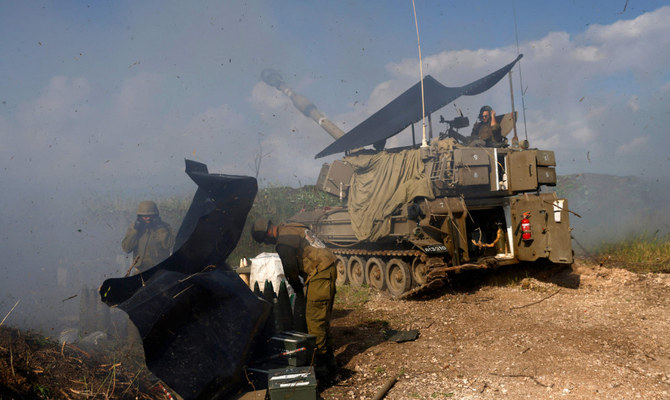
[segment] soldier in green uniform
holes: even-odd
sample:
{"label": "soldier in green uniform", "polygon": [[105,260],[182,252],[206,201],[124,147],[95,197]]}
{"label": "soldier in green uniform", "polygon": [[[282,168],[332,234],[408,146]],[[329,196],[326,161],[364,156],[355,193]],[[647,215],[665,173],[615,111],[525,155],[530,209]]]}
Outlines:
{"label": "soldier in green uniform", "polygon": [[[289,223],[276,226],[268,219],[257,219],[253,225],[252,232],[253,239],[259,243],[276,244],[276,250],[280,257],[287,280],[297,294],[302,294],[305,290],[306,302],[305,316],[308,333],[316,336],[316,369],[317,377],[321,380],[328,380],[336,373],[337,365],[333,354],[332,341],[330,333],[330,324],[336,287],[335,282],[338,274],[335,267],[336,257],[306,226],[296,223]],[[304,289],[300,279],[304,280]]]}
{"label": "soldier in green uniform", "polygon": [[472,130],[470,139],[472,144],[478,142],[482,142],[488,146],[493,144],[502,142],[501,129],[499,124],[497,123],[495,111],[490,106],[486,105],[481,107],[479,115],[479,120],[474,125]]}
{"label": "soldier in green uniform", "polygon": [[129,228],[122,242],[122,249],[127,253],[133,252],[133,266],[138,272],[142,272],[154,266],[169,256],[173,247],[175,239],[171,227],[166,223],[161,220],[156,203],[152,201],[147,200],[141,202],[138,207],[137,214],[137,218],[133,225]]}

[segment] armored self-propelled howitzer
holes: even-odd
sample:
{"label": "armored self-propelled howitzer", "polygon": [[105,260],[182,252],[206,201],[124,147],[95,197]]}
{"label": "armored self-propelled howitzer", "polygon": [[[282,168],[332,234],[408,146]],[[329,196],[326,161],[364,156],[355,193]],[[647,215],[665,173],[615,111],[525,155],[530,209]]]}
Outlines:
{"label": "armored self-propelled howitzer", "polygon": [[[496,117],[501,132],[487,141],[460,134],[457,130],[469,126],[469,119],[461,115],[447,121],[440,115],[440,122],[446,124],[445,131],[434,137],[424,135],[420,144],[384,150],[386,140],[411,125],[414,144],[414,123],[423,120],[424,108],[430,124],[430,115],[463,95],[475,95],[490,89],[510,71],[519,58],[491,74],[462,87],[446,87],[429,75],[412,87],[350,131],[344,134],[328,120],[306,99],[290,90],[275,71],[267,70],[262,73],[263,81],[287,94],[299,110],[329,131],[336,140],[315,157],[344,152],[344,157],[322,167],[317,183],[318,188],[341,198],[344,205],[297,213],[291,220],[305,224],[324,241],[338,257],[338,284],[366,285],[387,291],[397,298],[406,298],[443,285],[448,274],[469,269],[478,269],[543,260],[559,264],[571,264],[573,260],[568,203],[553,192],[542,192],[541,187],[556,185],[555,157],[552,151],[529,148],[527,139],[518,143],[515,112]],[[515,134],[510,144],[506,137],[513,127]]]}

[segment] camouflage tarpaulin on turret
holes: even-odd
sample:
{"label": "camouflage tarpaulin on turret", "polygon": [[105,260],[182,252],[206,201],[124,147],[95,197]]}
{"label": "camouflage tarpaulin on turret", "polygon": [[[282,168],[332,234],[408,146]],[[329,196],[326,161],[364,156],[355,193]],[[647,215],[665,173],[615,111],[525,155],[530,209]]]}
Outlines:
{"label": "camouflage tarpaulin on turret", "polygon": [[374,241],[389,234],[391,229],[391,221],[389,217],[397,207],[408,202],[417,197],[425,197],[431,200],[434,196],[429,178],[424,173],[424,167],[418,149],[414,149],[393,153],[383,151],[375,154],[357,153],[344,159],[355,168],[355,174],[352,176],[348,199],[348,207],[352,222],[353,229],[358,239]]}

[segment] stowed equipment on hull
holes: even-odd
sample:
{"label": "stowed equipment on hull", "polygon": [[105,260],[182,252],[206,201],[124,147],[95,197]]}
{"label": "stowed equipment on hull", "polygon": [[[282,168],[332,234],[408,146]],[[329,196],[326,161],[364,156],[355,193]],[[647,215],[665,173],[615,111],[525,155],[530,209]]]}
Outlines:
{"label": "stowed equipment on hull", "polygon": [[[421,89],[418,83],[319,153],[317,157],[345,151],[345,158],[323,166],[317,184],[319,188],[346,201],[346,206],[319,209],[298,214],[290,219],[307,225],[338,255],[338,283],[359,286],[365,283],[380,290],[386,290],[396,297],[407,297],[442,285],[448,273],[466,269],[475,269],[546,259],[554,263],[569,264],[573,262],[567,199],[558,199],[555,193],[541,193],[541,187],[556,185],[554,152],[517,146],[508,146],[505,137],[515,123],[515,113],[495,117],[502,127],[503,142],[482,143],[460,134],[457,129],[469,126],[468,118],[461,116],[450,121],[440,120],[449,127],[428,145],[380,150],[386,140],[422,118]],[[510,64],[470,84],[456,88],[446,87],[430,76],[424,79],[426,113],[433,113],[462,95],[475,95],[488,90],[507,74],[520,57]],[[296,96],[275,72],[271,82],[265,79],[269,72],[263,72],[263,80],[284,92]],[[376,150],[360,149],[373,143]]]}

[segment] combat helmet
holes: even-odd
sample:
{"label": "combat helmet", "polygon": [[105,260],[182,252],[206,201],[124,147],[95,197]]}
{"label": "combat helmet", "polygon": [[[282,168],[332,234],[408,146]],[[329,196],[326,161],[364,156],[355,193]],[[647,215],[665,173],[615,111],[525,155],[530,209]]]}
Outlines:
{"label": "combat helmet", "polygon": [[484,111],[488,111],[489,113],[493,111],[491,106],[487,105],[485,105],[480,108],[479,117],[480,119],[482,116]]}
{"label": "combat helmet", "polygon": [[272,221],[264,218],[260,218],[255,220],[252,227],[251,232],[252,237],[255,241],[259,243],[263,243],[267,235],[267,231]]}
{"label": "combat helmet", "polygon": [[159,212],[156,204],[154,201],[146,200],[141,202],[140,203],[138,207],[137,214],[137,215],[144,216],[155,216],[159,214]]}

